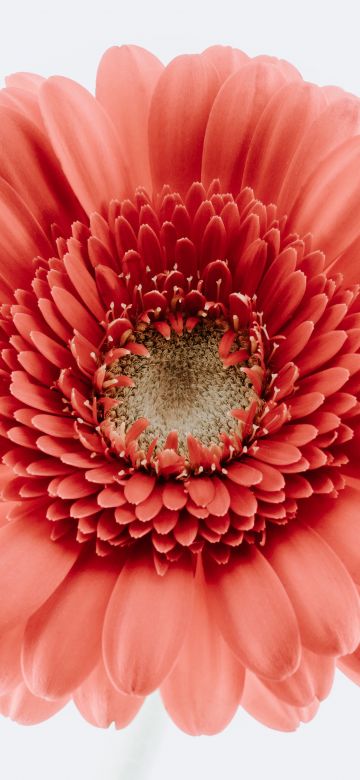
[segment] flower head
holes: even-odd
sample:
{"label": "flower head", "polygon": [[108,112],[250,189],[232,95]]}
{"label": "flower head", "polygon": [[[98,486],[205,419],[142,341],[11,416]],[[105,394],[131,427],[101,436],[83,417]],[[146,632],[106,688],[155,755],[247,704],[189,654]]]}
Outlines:
{"label": "flower head", "polygon": [[99,65],[96,98],[69,79],[16,74],[0,94],[0,233],[2,498],[0,540],[0,710],[21,722],[37,722],[52,715],[72,697],[83,716],[99,726],[128,724],[146,695],[160,686],[166,709],[181,728],[191,733],[215,733],[227,724],[240,704],[266,725],[289,731],[310,718],[330,689],[336,661],[354,680],[359,680],[359,464],[360,274],[358,266],[360,183],[356,174],[360,153],[360,102],[340,90],[306,84],[290,64],[267,57],[250,58],[238,51],[215,46],[200,55],[177,57],[166,69],[149,53],[136,47],[110,48]]}

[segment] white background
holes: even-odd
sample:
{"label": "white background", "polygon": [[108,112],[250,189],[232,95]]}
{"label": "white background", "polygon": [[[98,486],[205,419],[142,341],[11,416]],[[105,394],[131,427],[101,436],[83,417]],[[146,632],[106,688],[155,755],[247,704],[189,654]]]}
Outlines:
{"label": "white background", "polygon": [[[0,82],[8,72],[30,69],[48,76],[56,73],[71,76],[93,90],[97,62],[105,49],[113,44],[137,43],[150,49],[166,62],[180,52],[200,51],[212,43],[226,43],[243,49],[250,55],[265,53],[287,58],[299,68],[306,79],[321,84],[333,83],[360,95],[360,6],[357,1],[310,0],[237,0],[98,0],[62,0],[58,2],[35,0],[0,0]],[[359,740],[360,728],[360,691],[339,673],[332,692],[312,723],[302,726],[298,732],[288,735],[266,730],[241,711],[223,734],[210,738],[191,738],[178,731],[167,718],[157,697],[151,698],[133,724],[122,732],[95,730],[83,720],[71,705],[47,723],[29,729],[0,718],[0,775],[3,780],[82,780],[217,780],[221,777],[229,780],[356,780],[360,778]]]}

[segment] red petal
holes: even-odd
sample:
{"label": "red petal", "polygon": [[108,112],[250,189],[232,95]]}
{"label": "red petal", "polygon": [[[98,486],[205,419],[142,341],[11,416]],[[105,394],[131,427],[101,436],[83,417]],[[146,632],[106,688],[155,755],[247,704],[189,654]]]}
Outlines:
{"label": "red petal", "polygon": [[257,502],[255,497],[251,490],[240,485],[227,481],[226,486],[230,496],[230,505],[232,510],[238,515],[246,517],[251,517],[256,513],[257,507]]}
{"label": "red petal", "polygon": [[176,540],[180,544],[184,546],[188,546],[192,544],[196,538],[199,526],[198,519],[192,515],[187,513],[182,513],[176,524],[174,528],[173,534]]}
{"label": "red petal", "polygon": [[262,481],[262,472],[256,468],[245,463],[237,462],[233,462],[228,465],[226,469],[227,475],[231,481],[243,486],[248,487],[258,484]]}
{"label": "red petal", "polygon": [[224,480],[222,480],[214,476],[212,479],[215,489],[215,495],[211,502],[207,506],[208,511],[216,516],[222,516],[226,514],[229,508],[230,504],[230,497]]}
{"label": "red petal", "polygon": [[214,483],[211,477],[191,477],[186,483],[189,494],[195,504],[202,506],[206,506],[215,498],[215,488]]}
{"label": "red petal", "polygon": [[54,286],[51,291],[52,296],[59,311],[67,322],[74,328],[76,328],[83,336],[96,345],[99,343],[103,335],[103,330],[76,297],[63,288]]}
{"label": "red petal", "polygon": [[268,441],[259,439],[250,449],[249,452],[256,460],[263,461],[268,464],[276,465],[280,466],[295,463],[300,459],[301,453],[299,449],[293,445],[281,442],[277,442],[269,439]]}
{"label": "red petal", "polygon": [[149,497],[142,502],[136,506],[135,514],[138,519],[145,522],[150,520],[157,516],[163,505],[162,496],[162,492],[161,488],[158,484],[152,492]]}
{"label": "red petal", "polygon": [[168,481],[170,482],[165,483],[163,490],[163,500],[164,506],[170,510],[178,510],[183,508],[187,502],[188,498],[188,495],[185,490],[184,484],[182,482],[178,482],[180,483]]}
{"label": "red petal", "polygon": [[124,493],[128,502],[135,504],[139,504],[149,497],[156,483],[156,478],[153,476],[148,474],[137,472],[127,481],[124,487]]}

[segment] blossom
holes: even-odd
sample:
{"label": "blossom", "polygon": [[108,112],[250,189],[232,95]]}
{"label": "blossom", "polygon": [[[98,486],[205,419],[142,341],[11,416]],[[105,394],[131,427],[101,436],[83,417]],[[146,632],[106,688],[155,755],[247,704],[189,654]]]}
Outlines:
{"label": "blossom", "polygon": [[269,727],[288,731],[311,719],[331,688],[336,662],[356,683],[360,680],[359,432],[360,308],[359,304],[360,102],[343,90],[306,83],[289,63],[264,56],[252,58],[227,47],[212,47],[199,55],[179,56],[165,68],[149,51],[129,46],[107,50],[99,66],[95,96],[68,78],[11,75],[0,95],[0,249],[1,346],[0,711],[22,723],[36,723],[53,715],[72,697],[81,714],[94,725],[123,727],[134,717],[148,694],[160,687],[164,705],[177,725],[190,734],[219,732],[241,706]]}

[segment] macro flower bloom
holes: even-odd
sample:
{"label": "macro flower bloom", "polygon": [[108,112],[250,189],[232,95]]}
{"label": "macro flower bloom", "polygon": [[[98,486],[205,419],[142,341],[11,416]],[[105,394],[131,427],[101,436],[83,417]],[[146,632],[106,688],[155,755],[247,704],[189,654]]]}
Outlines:
{"label": "macro flower bloom", "polygon": [[213,734],[225,727],[240,705],[269,727],[290,731],[311,718],[331,688],[335,665],[360,683],[360,463],[360,297],[360,100],[338,88],[309,85],[287,62],[263,56],[252,59],[228,47],[212,47],[200,55],[179,56],[165,68],[150,52],[129,46],[107,50],[99,66],[95,96],[68,78],[14,74],[0,93],[0,254],[1,346],[0,711],[22,723],[36,723],[53,715],[72,697],[81,714],[94,725],[123,727],[136,715],[146,695],[159,687],[169,715],[185,732]]}

